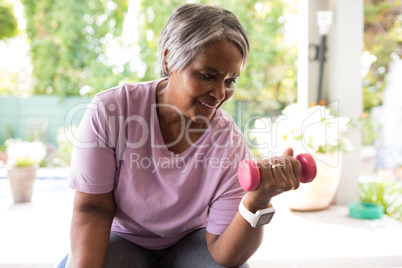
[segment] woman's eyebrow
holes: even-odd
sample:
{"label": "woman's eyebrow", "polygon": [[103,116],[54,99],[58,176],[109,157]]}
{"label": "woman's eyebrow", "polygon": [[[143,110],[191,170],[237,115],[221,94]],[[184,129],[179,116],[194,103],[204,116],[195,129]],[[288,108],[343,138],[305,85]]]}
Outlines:
{"label": "woman's eyebrow", "polygon": [[[213,67],[205,66],[204,68],[208,70],[209,71],[216,73],[219,73],[217,74],[221,73],[221,72],[214,68]],[[232,77],[234,77],[238,78],[240,75],[236,73],[231,74]]]}

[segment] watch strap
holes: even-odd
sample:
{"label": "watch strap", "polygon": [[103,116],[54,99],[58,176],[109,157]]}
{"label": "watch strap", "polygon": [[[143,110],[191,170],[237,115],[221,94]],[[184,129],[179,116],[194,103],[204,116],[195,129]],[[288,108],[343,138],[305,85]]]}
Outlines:
{"label": "watch strap", "polygon": [[[257,228],[255,227],[261,226],[258,224],[261,216],[266,214],[271,213],[273,214],[275,211],[276,210],[272,207],[261,210],[258,210],[255,214],[250,211],[245,207],[244,202],[245,199],[247,194],[245,195],[244,195],[239,205],[239,211],[240,213],[243,217],[245,219],[250,223],[252,227]],[[267,222],[263,224],[267,224],[269,222]]]}

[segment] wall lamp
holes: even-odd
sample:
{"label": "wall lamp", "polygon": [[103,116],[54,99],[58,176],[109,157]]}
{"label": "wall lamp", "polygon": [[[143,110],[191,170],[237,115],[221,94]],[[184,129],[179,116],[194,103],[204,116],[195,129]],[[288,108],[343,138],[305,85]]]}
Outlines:
{"label": "wall lamp", "polygon": [[309,46],[310,54],[310,58],[309,56],[310,61],[319,61],[320,64],[319,71],[318,92],[316,104],[325,105],[326,103],[322,98],[322,89],[324,69],[325,57],[325,53],[327,49],[326,43],[327,39],[328,32],[331,25],[332,24],[333,12],[329,10],[323,10],[316,13],[317,18],[317,22],[319,33],[321,37],[321,42],[319,45],[315,44],[310,44]]}

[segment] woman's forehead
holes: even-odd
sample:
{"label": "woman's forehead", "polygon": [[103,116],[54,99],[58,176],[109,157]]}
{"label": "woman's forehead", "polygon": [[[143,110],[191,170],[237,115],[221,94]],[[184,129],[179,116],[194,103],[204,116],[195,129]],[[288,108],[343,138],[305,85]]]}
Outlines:
{"label": "woman's forehead", "polygon": [[209,69],[211,71],[218,72],[228,72],[232,75],[239,75],[243,58],[241,51],[237,46],[231,42],[227,40],[221,40],[213,43],[204,48],[193,60],[191,65],[192,65]]}

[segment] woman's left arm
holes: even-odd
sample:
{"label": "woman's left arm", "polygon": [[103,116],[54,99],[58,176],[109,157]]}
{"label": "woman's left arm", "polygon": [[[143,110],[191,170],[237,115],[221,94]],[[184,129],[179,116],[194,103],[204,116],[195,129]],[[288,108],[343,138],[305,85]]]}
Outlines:
{"label": "woman's left arm", "polygon": [[[221,235],[217,235],[207,232],[206,238],[209,251],[214,260],[220,265],[226,267],[238,267],[245,263],[256,251],[261,244],[263,239],[263,226],[255,228],[251,226],[249,222],[242,217],[241,213],[237,212],[231,223]],[[283,192],[298,188],[300,183],[301,168],[299,162],[293,158],[293,150],[289,148],[284,152],[282,157],[273,159],[270,161],[280,161],[284,168],[279,168],[271,169],[270,165],[258,164],[261,172],[261,180],[259,188],[255,191],[247,193],[247,195],[244,199],[244,204],[247,209],[254,213],[259,210],[268,208],[271,198]]]}
{"label": "woman's left arm", "polygon": [[221,235],[217,235],[207,232],[206,238],[209,251],[214,260],[220,265],[226,267],[237,267],[243,264],[256,252],[263,240],[263,232],[264,228],[263,226],[254,228],[237,212],[237,213],[229,226]]}

